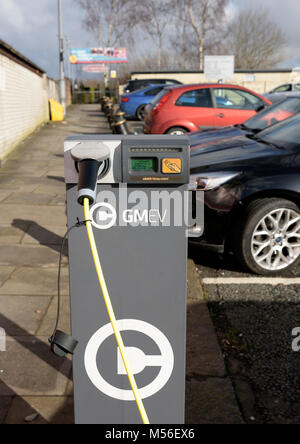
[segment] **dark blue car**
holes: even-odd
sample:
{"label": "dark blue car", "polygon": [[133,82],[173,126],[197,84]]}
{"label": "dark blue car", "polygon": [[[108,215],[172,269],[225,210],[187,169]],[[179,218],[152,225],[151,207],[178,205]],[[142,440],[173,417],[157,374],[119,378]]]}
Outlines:
{"label": "dark blue car", "polygon": [[125,113],[127,117],[136,118],[140,120],[144,120],[144,110],[146,105],[151,102],[154,97],[167,85],[161,84],[159,85],[150,85],[146,87],[133,92],[132,93],[124,94],[121,97],[120,106],[121,110]]}

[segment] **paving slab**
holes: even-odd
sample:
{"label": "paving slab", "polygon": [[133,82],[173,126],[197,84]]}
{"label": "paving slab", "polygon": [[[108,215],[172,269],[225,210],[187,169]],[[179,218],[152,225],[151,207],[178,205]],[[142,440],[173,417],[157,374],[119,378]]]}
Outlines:
{"label": "paving slab", "polygon": [[9,174],[15,176],[20,175],[20,176],[41,177],[44,175],[47,170],[47,167],[41,168],[37,168],[36,169],[34,165],[26,165],[20,166],[17,168],[6,168],[4,164],[3,170],[0,172],[3,174]]}
{"label": "paving slab", "polygon": [[186,424],[244,424],[236,401],[231,382],[229,378],[205,378],[201,380],[192,380],[187,382],[186,413]]}
{"label": "paving slab", "polygon": [[0,202],[1,202],[7,198],[14,190],[13,188],[10,190],[1,190],[0,193]]}
{"label": "paving slab", "polygon": [[15,205],[20,204],[27,205],[25,204],[32,205],[46,205],[50,203],[53,199],[53,195],[49,194],[42,193],[20,192],[14,192],[9,195],[3,202],[5,204],[13,204]]}
{"label": "paving slab", "polygon": [[225,376],[226,372],[224,361],[213,325],[206,305],[204,302],[192,301],[188,301],[187,314],[187,375],[190,376],[195,375],[208,376],[217,376],[221,377]]}
{"label": "paving slab", "polygon": [[3,424],[6,417],[8,413],[8,411],[12,403],[13,399],[12,397],[0,397],[0,424]]}
{"label": "paving slab", "polygon": [[6,416],[5,424],[25,424],[25,418],[32,416],[30,415],[38,414],[38,417],[30,423],[26,423],[29,425],[50,424],[74,424],[73,399],[69,397],[15,397]]}
{"label": "paving slab", "polygon": [[213,324],[211,320],[204,296],[199,274],[193,260],[188,259],[188,280],[187,284],[188,288],[187,319],[187,375],[216,376],[223,377],[226,373],[224,361]]}
{"label": "paving slab", "polygon": [[[47,311],[47,316],[44,317],[36,334],[40,336],[49,336],[52,332],[56,322],[57,310],[57,298],[58,297],[54,296],[51,301],[50,305]],[[67,334],[71,334],[70,317],[70,304],[69,297],[62,297],[61,299],[60,320],[59,329]]]}
{"label": "paving slab", "polygon": [[66,206],[66,195],[64,194],[60,195],[59,195],[55,197],[54,198],[51,202],[51,205],[61,205]]}
{"label": "paving slab", "polygon": [[[13,296],[0,296],[0,325],[5,331],[7,336],[23,336],[26,334],[31,335],[36,334],[40,324],[48,309],[50,303],[51,297],[29,296]],[[47,333],[51,333],[51,329],[49,329]],[[55,324],[56,323],[52,323],[52,329]]]}
{"label": "paving slab", "polygon": [[1,204],[1,224],[12,225],[14,220],[24,220],[28,221],[35,222],[42,225],[66,226],[66,216],[64,211],[61,206],[33,205],[15,205]]}
{"label": "paving slab", "polygon": [[35,189],[35,192],[48,194],[66,196],[66,191],[65,184],[60,181],[60,177],[48,177],[47,175],[47,179],[48,179],[46,183],[43,183]]}
{"label": "paving slab", "polygon": [[194,263],[193,260],[189,259],[188,261],[187,278],[187,295],[188,299],[202,300],[203,302],[203,292],[201,282]]}
{"label": "paving slab", "polygon": [[[57,294],[57,278],[58,270],[57,272],[57,266],[52,268],[44,267],[46,268],[36,267],[22,267],[11,274],[9,279],[0,287],[0,295],[24,295],[49,296]],[[69,295],[69,276],[67,267],[62,267],[61,274],[61,295]]]}
{"label": "paving slab", "polygon": [[35,223],[31,223],[23,239],[22,244],[32,244],[39,245],[37,244],[46,245],[56,245],[60,246],[62,242],[64,236],[66,232],[66,227],[44,226]]}
{"label": "paving slab", "polygon": [[2,245],[0,249],[0,265],[9,265],[24,266],[31,267],[29,266],[37,267],[35,266],[57,265],[58,261],[58,252],[54,251],[48,247],[40,246],[14,245]]}
{"label": "paving slab", "polygon": [[9,277],[14,270],[16,268],[13,266],[0,266],[0,287]]}
{"label": "paving slab", "polygon": [[5,226],[0,225],[0,245],[7,244],[19,244],[23,238],[27,229],[28,229],[29,225],[29,223],[23,222],[19,224],[18,223],[18,227],[9,225]]}
{"label": "paving slab", "polygon": [[71,361],[67,359],[58,358],[51,353],[47,337],[26,337],[7,338],[7,351],[2,353],[5,358],[1,360],[0,370],[2,370],[0,381],[0,396],[11,396],[15,395],[22,396],[64,396],[66,391],[68,382],[71,376]]}

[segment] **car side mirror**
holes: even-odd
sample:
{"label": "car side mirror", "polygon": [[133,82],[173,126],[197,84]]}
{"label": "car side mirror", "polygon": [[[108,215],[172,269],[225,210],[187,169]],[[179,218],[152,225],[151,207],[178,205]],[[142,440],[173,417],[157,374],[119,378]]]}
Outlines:
{"label": "car side mirror", "polygon": [[257,112],[262,111],[265,107],[265,105],[260,105],[254,110]]}

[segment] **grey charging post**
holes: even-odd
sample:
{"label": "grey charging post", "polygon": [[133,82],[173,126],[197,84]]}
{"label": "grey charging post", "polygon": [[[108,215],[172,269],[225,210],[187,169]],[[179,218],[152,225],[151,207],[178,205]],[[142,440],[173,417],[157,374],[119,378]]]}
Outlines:
{"label": "grey charging post", "polygon": [[[82,200],[89,197],[92,225],[104,275],[132,369],[151,424],[184,424],[185,386],[187,244],[187,214],[189,171],[189,144],[186,136],[129,136],[91,135],[68,137],[65,142],[65,175],[67,191],[67,209],[68,227],[72,227],[77,220],[84,221]],[[69,264],[72,335],[78,342],[73,358],[75,420],[77,424],[140,424],[141,420],[111,326],[97,277],[85,228],[82,226],[69,234]]]}

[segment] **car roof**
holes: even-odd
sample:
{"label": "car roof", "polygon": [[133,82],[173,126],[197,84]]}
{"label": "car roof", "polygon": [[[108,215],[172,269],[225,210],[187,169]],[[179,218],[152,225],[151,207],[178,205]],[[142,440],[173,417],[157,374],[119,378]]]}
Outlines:
{"label": "car roof", "polygon": [[170,81],[179,82],[178,80],[169,78],[153,78],[149,79],[139,79],[129,80],[129,84],[131,82],[142,82],[157,81],[161,80],[166,81],[166,80]]}
{"label": "car roof", "polygon": [[154,84],[150,85],[152,84],[145,86],[133,91],[129,93],[127,93],[127,95],[131,94],[135,94],[141,92],[141,91],[145,91],[158,88],[160,87],[164,88],[167,86],[164,84],[158,84],[152,85]]}
{"label": "car roof", "polygon": [[213,88],[211,87],[222,88],[229,88],[242,89],[247,91],[251,91],[249,89],[239,85],[235,84],[227,84],[221,83],[223,84],[217,83],[196,83],[195,84],[191,84],[171,85],[167,85],[168,90],[169,89],[188,89],[202,87]]}

